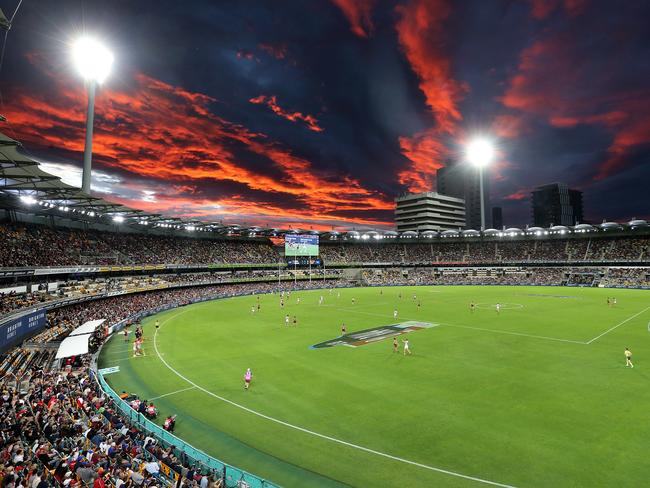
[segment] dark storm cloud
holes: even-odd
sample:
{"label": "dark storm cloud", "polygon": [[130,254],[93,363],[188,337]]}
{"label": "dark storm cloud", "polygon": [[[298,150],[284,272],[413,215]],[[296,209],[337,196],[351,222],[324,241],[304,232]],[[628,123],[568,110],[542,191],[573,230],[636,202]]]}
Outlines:
{"label": "dark storm cloud", "polygon": [[[646,21],[650,9],[646,2],[569,1],[489,2],[432,0],[364,1],[337,0],[270,2],[103,2],[68,0],[54,4],[26,2],[10,34],[2,83],[14,136],[55,159],[68,158],[78,165],[83,147],[84,97],[78,79],[71,73],[67,42],[84,29],[109,40],[117,58],[114,72],[98,97],[95,154],[96,167],[102,172],[104,188],[118,195],[121,184],[125,203],[150,210],[209,218],[272,222],[304,222],[310,226],[390,224],[392,199],[403,191],[432,189],[436,171],[447,158],[462,157],[462,143],[477,130],[498,135],[499,159],[491,170],[493,204],[503,205],[507,224],[523,225],[529,221],[528,195],[534,186],[560,180],[585,191],[586,216],[594,220],[648,214],[639,179],[649,179],[650,97],[648,91],[650,42]],[[607,208],[598,193],[617,201]]]}

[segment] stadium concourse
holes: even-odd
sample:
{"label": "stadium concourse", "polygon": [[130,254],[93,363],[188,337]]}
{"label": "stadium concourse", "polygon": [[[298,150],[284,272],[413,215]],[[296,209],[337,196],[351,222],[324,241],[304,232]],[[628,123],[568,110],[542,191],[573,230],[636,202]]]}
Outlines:
{"label": "stadium concourse", "polygon": [[[137,323],[141,317],[163,310],[209,299],[303,289],[361,286],[476,284],[493,285],[539,285],[650,288],[650,235],[648,226],[622,227],[610,232],[594,227],[591,233],[545,231],[542,236],[524,232],[464,237],[461,232],[446,236],[374,234],[321,235],[319,266],[292,265],[268,237],[247,235],[211,238],[136,232],[122,232],[14,222],[0,223],[0,322],[2,341],[0,414],[3,427],[0,474],[3,486],[39,488],[93,484],[93,488],[171,484],[160,472],[166,467],[181,475],[185,483],[202,487],[235,486],[226,473],[191,463],[180,450],[155,440],[123,416],[94,379],[91,358],[105,340],[106,331]],[[57,348],[70,332],[91,319],[106,319],[104,326],[91,335],[88,355],[55,361]],[[42,313],[44,320],[33,327],[17,326]]]}

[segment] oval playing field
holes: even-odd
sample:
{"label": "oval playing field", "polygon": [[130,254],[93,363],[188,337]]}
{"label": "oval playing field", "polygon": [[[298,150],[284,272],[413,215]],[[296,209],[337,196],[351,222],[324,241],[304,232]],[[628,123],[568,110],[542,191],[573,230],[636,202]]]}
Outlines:
{"label": "oval playing field", "polygon": [[[120,366],[120,372],[105,377],[116,391],[125,390],[154,401],[164,415],[178,413],[176,434],[211,455],[285,486],[476,486],[487,485],[528,487],[601,486],[643,486],[650,475],[647,461],[650,353],[650,295],[648,291],[555,287],[399,287],[334,289],[291,293],[282,310],[279,295],[248,296],[213,301],[171,310],[144,320],[146,356],[131,358],[130,344],[116,335],[103,350],[99,367]],[[317,349],[310,346],[338,339],[344,322],[349,333],[378,328]],[[247,366],[253,369],[251,390],[243,390],[243,376]],[[625,346],[633,351],[634,369],[626,368],[623,353]],[[403,356],[402,342],[407,337],[413,355]],[[607,297],[617,297],[616,307],[607,306]],[[399,353],[393,352],[393,336],[399,340]],[[495,304],[505,304],[497,314]],[[470,310],[470,302],[481,305]]]}

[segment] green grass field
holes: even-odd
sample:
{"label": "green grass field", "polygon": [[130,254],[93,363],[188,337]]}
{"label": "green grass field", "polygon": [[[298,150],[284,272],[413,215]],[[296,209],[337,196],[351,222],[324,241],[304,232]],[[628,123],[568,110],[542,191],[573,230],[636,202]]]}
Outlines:
{"label": "green grass field", "polygon": [[[116,391],[126,390],[155,401],[163,417],[170,412],[178,414],[176,434],[212,456],[285,486],[430,487],[480,486],[484,483],[437,470],[442,470],[516,487],[565,487],[646,486],[650,477],[648,454],[650,394],[650,291],[553,287],[411,287],[351,289],[315,291],[292,293],[283,311],[277,295],[262,295],[260,313],[250,313],[257,297],[252,296],[213,301],[172,310],[144,320],[146,357],[131,358],[131,344],[115,336],[103,350],[99,367],[120,366],[120,372],[105,377]],[[392,353],[392,338],[354,348],[341,346],[312,350],[309,346],[339,336],[342,321],[350,332],[410,320],[426,321],[439,326],[408,333],[413,356]],[[254,376],[250,391],[243,390],[243,373],[251,366]],[[624,347],[632,349],[635,369],[624,367]],[[298,317],[298,327],[284,325],[285,312]],[[617,307],[606,306],[606,296],[616,296]],[[479,305],[473,314],[468,308],[471,300]],[[504,305],[499,315],[492,306],[498,302]],[[153,324],[157,318],[162,324],[156,333]],[[326,298],[322,306],[317,305],[320,294]],[[399,311],[398,320],[393,320],[393,308]],[[413,294],[422,302],[418,311]]]}

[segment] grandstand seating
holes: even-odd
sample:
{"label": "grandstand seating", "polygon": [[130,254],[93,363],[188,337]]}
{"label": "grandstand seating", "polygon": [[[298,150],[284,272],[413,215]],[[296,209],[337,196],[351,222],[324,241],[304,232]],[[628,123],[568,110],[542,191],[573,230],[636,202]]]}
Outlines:
{"label": "grandstand seating", "polygon": [[62,266],[92,264],[162,264],[229,263],[275,263],[279,259],[270,242],[198,239],[149,235],[76,230],[61,228],[54,229],[43,226],[32,226],[0,224],[0,267],[47,266]]}
{"label": "grandstand seating", "polygon": [[[94,265],[211,264],[272,264],[282,260],[282,254],[267,240],[222,240],[77,230],[30,225],[0,224],[0,267]],[[579,238],[472,241],[441,241],[402,243],[365,243],[354,241],[321,244],[321,258],[327,263],[461,263],[482,264],[555,261],[641,261],[650,257],[650,236],[632,236]]]}
{"label": "grandstand seating", "polygon": [[171,486],[172,482],[160,473],[162,464],[185,477],[184,483],[196,486],[202,481],[211,488],[224,487],[221,473],[210,472],[207,468],[191,464],[172,446],[164,446],[140,431],[108,401],[97,383],[89,373],[87,363],[71,372],[35,370],[18,385],[12,376],[4,376],[0,382],[0,422],[4,427],[0,445],[2,487],[47,488],[52,486],[72,488],[90,486],[95,488],[141,486]]}
{"label": "grandstand seating", "polygon": [[[110,486],[145,483],[164,484],[162,477],[139,469],[145,462],[166,463],[183,472],[194,469],[176,458],[172,449],[145,443],[145,435],[132,427],[130,436],[124,436],[125,420],[105,404],[96,384],[87,376],[87,363],[69,375],[51,370],[58,341],[87,320],[104,318],[108,326],[136,320],[143,314],[206,299],[253,293],[347,285],[344,275],[357,284],[374,286],[487,284],[502,285],[552,285],[650,287],[650,236],[629,236],[586,238],[466,241],[460,240],[398,243],[348,241],[321,244],[321,258],[330,268],[314,269],[312,277],[304,270],[274,266],[284,257],[268,240],[220,240],[63,229],[38,226],[0,224],[0,268],[90,265],[189,265],[168,269],[161,267],[130,274],[122,270],[81,274],[61,271],[65,277],[45,285],[39,280],[0,295],[0,319],[21,310],[48,306],[47,326],[20,346],[7,351],[0,360],[0,389],[6,392],[0,401],[0,421],[15,418],[19,427],[0,441],[5,470],[0,472],[4,479],[12,478],[15,486],[34,486],[34,480],[49,480],[50,484],[83,485],[102,478]],[[55,398],[59,406],[38,417],[32,417],[20,405],[18,387],[27,388],[37,412]],[[104,455],[85,457],[75,447],[80,440],[96,445]],[[207,264],[247,264],[244,268],[200,269]],[[46,431],[53,420],[59,424],[59,436]],[[211,473],[189,471],[197,482]],[[220,486],[221,476],[210,477],[213,488]],[[93,299],[69,305],[64,302],[80,298]],[[27,462],[13,462],[20,451]],[[88,425],[95,435],[82,437]],[[117,455],[109,456],[112,438]],[[43,438],[35,433],[39,428],[45,434]],[[103,340],[98,333],[94,345]],[[352,268],[347,275],[341,268]],[[12,280],[4,277],[5,287]]]}

